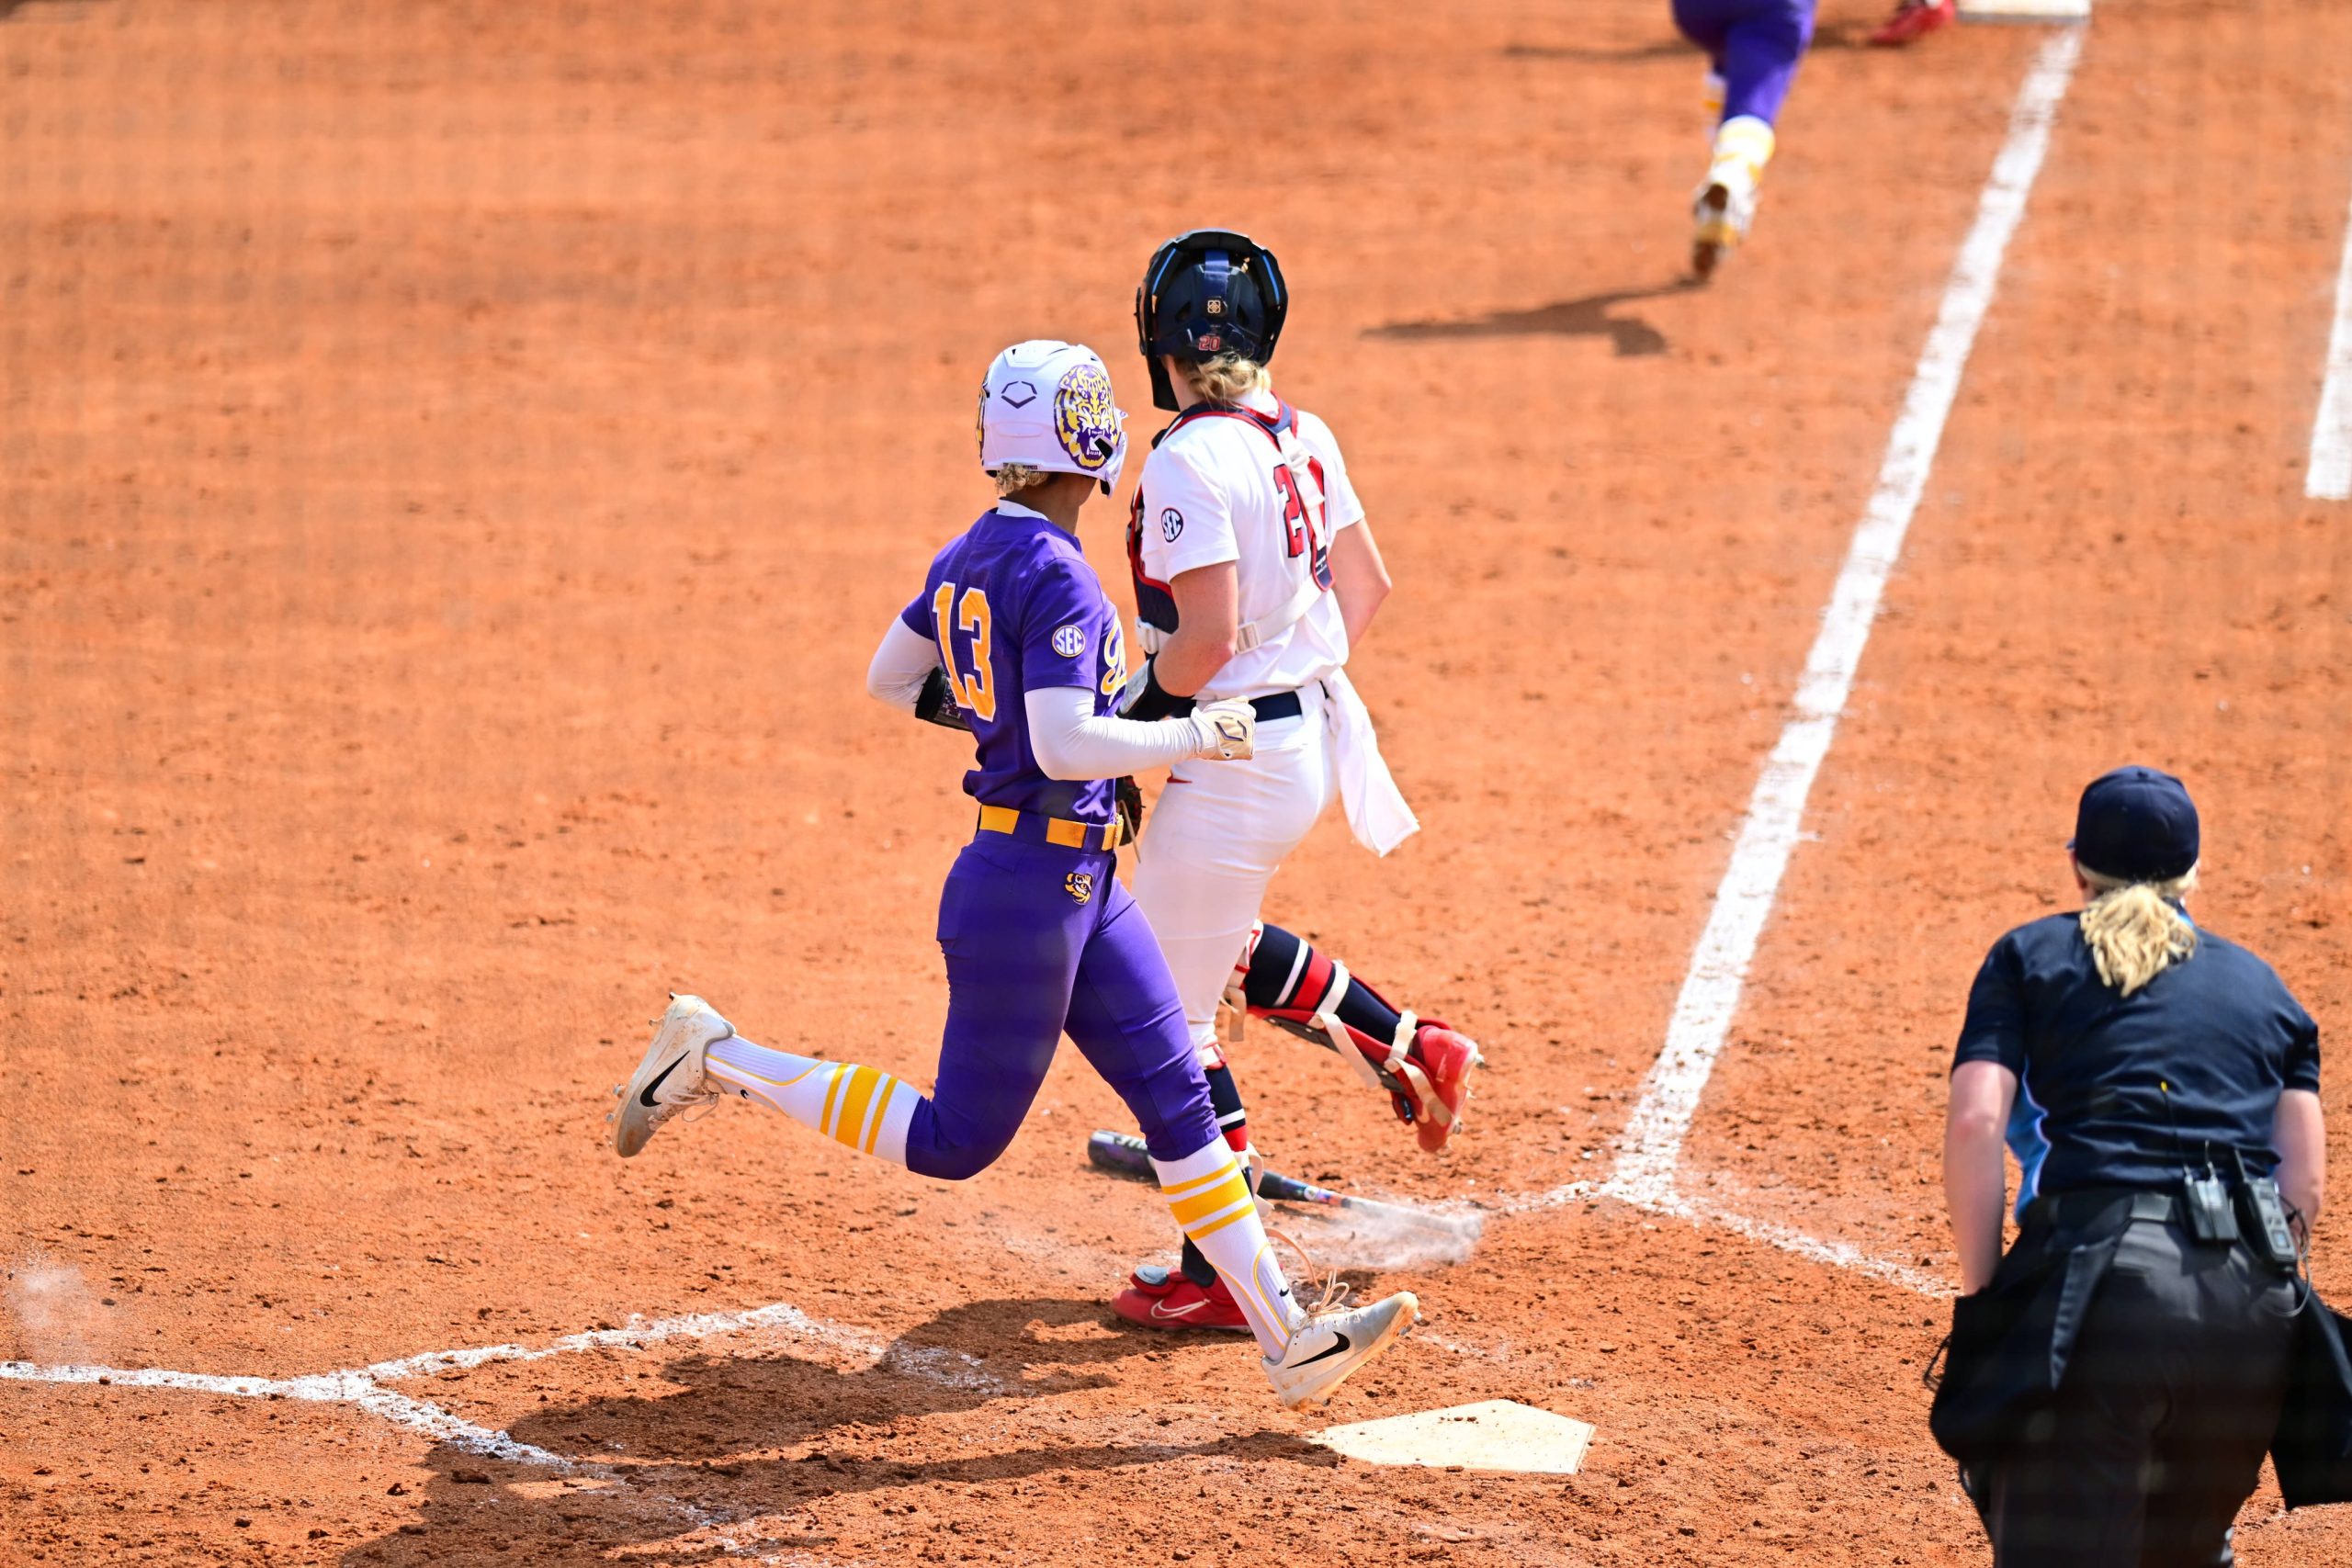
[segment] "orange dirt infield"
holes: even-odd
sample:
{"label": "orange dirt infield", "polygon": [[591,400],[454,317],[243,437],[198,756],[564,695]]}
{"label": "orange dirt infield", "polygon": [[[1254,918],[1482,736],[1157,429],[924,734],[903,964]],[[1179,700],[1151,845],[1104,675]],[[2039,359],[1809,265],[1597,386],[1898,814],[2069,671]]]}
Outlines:
{"label": "orange dirt infield", "polygon": [[[1990,1555],[1924,1420],[1944,1301],[1890,1280],[1599,1197],[1526,1204],[1609,1172],[2034,51],[2033,28],[1958,28],[1904,56],[1850,47],[1878,5],[1834,0],[1792,101],[1755,241],[1707,290],[1680,288],[1701,74],[1656,3],[966,7],[932,5],[188,5],[0,3],[0,1019],[10,1105],[0,1127],[1,1358],[51,1372],[0,1382],[0,1562],[647,1562],[1967,1563]],[[1425,1325],[1323,1412],[1281,1413],[1243,1347],[1125,1332],[1100,1304],[1131,1260],[1167,1245],[1159,1204],[1086,1170],[1081,1141],[1119,1107],[1069,1052],[1010,1155],[963,1187],[915,1179],[740,1105],[617,1163],[600,1120],[667,987],[706,992],[752,1036],[926,1076],[945,998],[932,930],[936,885],[969,822],[956,741],[865,700],[864,662],[938,543],[978,510],[971,391],[1002,343],[1045,333],[1098,345],[1148,432],[1127,303],[1152,243],[1202,221],[1239,225],[1278,248],[1296,292],[1281,385],[1340,432],[1401,586],[1354,667],[1426,833],[1378,863],[1328,821],[1278,882],[1267,912],[1488,1045],[1473,1130],[1432,1160],[1330,1058],[1259,1028],[1238,1062],[1277,1166],[1493,1211],[1470,1262],[1362,1278],[1421,1293]],[[1684,1187],[1939,1282],[1954,1278],[1937,1187],[1942,1077],[1967,981],[1989,942],[2064,894],[2059,843],[2082,780],[2127,756],[2185,773],[2207,815],[2206,919],[2272,958],[2331,1034],[2351,1021],[2352,512],[2301,498],[2352,149],[2351,8],[2112,0],[2094,23],[1724,1052],[1684,1148]],[[1375,1469],[1302,1442],[1323,1424],[1498,1397],[1547,1406],[1600,1428],[1573,1479]],[[2267,1482],[2239,1530],[2247,1564],[2352,1563],[2352,1515],[2282,1513]],[[2320,1227],[2319,1283],[2352,1297],[2341,1210]],[[1115,579],[1125,499],[1090,511],[1083,539]],[[500,1344],[550,1354],[380,1363]]]}

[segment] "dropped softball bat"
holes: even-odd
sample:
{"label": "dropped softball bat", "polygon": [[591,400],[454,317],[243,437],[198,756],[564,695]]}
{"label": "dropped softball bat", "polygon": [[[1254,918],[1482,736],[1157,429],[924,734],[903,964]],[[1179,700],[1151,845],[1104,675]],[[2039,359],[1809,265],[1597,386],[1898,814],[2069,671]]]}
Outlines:
{"label": "dropped softball bat", "polygon": [[[1317,1204],[1357,1212],[1366,1215],[1451,1232],[1459,1228],[1460,1222],[1453,1218],[1340,1192],[1306,1182],[1268,1168],[1259,1174],[1258,1190],[1264,1198],[1284,1201]],[[1157,1179],[1142,1137],[1106,1130],[1091,1134],[1087,1149],[1092,1165],[1111,1173],[1148,1180]]]}

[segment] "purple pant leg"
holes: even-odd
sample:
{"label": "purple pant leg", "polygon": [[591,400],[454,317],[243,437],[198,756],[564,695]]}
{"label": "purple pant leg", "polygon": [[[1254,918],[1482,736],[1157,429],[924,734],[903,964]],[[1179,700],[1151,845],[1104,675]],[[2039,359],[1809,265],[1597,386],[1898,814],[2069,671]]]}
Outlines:
{"label": "purple pant leg", "polygon": [[1170,1161],[1195,1153],[1221,1136],[1210,1094],[1168,965],[1145,916],[1125,887],[1106,874],[1102,880],[1102,921],[1081,956],[1066,1026],[1071,1040],[1127,1105],[1155,1157]]}
{"label": "purple pant leg", "polygon": [[1814,26],[1815,0],[1673,0],[1673,16],[1679,29],[1707,53],[1725,83],[1724,118],[1750,116],[1773,124],[1786,97],[1799,63],[1810,43]]}
{"label": "purple pant leg", "polygon": [[961,852],[942,892],[938,934],[949,975],[950,998],[934,1089],[910,1122],[906,1162],[916,1174],[965,1180],[992,1163],[1012,1142],[1031,1107],[1065,1030],[1134,1111],[1153,1153],[1170,1158],[1195,1151],[1217,1135],[1214,1114],[1166,964],[1141,915],[1113,874],[1112,858],[984,834]]}

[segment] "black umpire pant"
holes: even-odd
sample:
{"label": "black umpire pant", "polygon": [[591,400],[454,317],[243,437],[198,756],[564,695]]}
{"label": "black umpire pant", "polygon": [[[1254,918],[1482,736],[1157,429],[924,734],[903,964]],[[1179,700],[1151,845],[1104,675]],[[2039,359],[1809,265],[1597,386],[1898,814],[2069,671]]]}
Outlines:
{"label": "black umpire pant", "polygon": [[2244,1247],[2199,1246],[2176,1223],[2132,1223],[2090,1303],[2052,1408],[2034,1416],[2026,1438],[1994,1464],[1987,1517],[1997,1568],[2226,1568],[2235,1561],[2230,1537],[2236,1513],[2252,1492],[2285,1400],[2299,1286],[2259,1265]]}

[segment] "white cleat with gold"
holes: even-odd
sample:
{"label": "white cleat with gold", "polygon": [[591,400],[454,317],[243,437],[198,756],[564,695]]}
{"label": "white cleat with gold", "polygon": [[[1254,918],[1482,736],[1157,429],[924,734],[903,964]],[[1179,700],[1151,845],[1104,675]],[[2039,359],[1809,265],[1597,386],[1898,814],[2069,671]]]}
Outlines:
{"label": "white cleat with gold", "polygon": [[720,1093],[706,1084],[705,1059],[708,1046],[733,1034],[731,1025],[698,996],[673,994],[670,1007],[657,1024],[655,1035],[630,1079],[612,1091],[622,1102],[608,1117],[613,1148],[623,1158],[635,1156],[664,1123],[687,1110],[717,1104]]}
{"label": "white cleat with gold", "polygon": [[1710,277],[1724,255],[1746,242],[1758,198],[1761,176],[1776,148],[1776,134],[1770,126],[1752,116],[1741,115],[1723,120],[1713,141],[1708,172],[1694,196],[1692,270],[1702,282]]}

